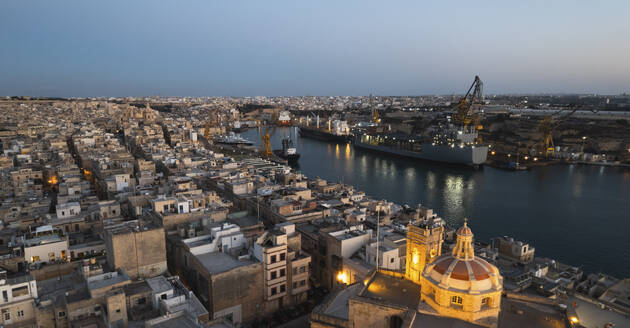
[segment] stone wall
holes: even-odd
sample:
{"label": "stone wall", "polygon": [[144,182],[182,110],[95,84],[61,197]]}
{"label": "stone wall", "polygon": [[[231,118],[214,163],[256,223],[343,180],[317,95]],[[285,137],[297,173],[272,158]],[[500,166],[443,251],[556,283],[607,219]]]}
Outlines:
{"label": "stone wall", "polygon": [[386,328],[391,327],[392,321],[400,320],[401,323],[407,312],[407,309],[399,306],[382,304],[369,302],[365,300],[361,300],[350,298],[349,301],[349,320],[353,325],[355,327],[366,327],[374,328],[381,327]]}
{"label": "stone wall", "polygon": [[130,278],[134,279],[140,277],[144,278],[157,276],[166,272],[167,267],[164,229],[160,228],[150,230],[116,234],[106,233],[105,244],[106,244],[108,264],[112,270],[123,268]]}

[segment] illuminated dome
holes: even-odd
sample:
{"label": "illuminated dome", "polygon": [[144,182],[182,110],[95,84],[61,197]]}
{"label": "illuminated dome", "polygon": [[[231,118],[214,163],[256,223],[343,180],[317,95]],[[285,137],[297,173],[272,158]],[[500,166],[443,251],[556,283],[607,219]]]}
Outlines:
{"label": "illuminated dome", "polygon": [[440,314],[454,317],[473,322],[479,319],[498,316],[502,286],[502,278],[497,268],[481,258],[476,258],[472,244],[473,238],[472,230],[465,224],[457,230],[457,243],[451,254],[439,257],[426,266],[421,278],[421,298]]}

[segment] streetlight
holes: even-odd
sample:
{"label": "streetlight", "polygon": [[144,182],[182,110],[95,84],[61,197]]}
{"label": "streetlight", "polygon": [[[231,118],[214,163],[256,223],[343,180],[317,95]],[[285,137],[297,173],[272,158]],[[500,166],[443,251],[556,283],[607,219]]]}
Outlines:
{"label": "streetlight", "polygon": [[588,137],[584,136],[582,138],[582,143],[581,152],[583,156],[584,154],[584,149],[585,141],[587,138]]}

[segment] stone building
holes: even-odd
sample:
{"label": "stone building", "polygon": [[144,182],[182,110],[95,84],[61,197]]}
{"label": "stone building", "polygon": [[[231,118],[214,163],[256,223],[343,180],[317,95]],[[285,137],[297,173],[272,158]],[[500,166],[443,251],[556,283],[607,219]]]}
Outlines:
{"label": "stone building", "polygon": [[0,299],[0,324],[5,327],[16,326],[24,326],[35,324],[34,300],[38,298],[36,281],[29,274],[7,278],[7,271],[0,271],[0,291],[2,295]]}
{"label": "stone building", "polygon": [[164,228],[153,226],[142,221],[134,220],[111,226],[105,230],[104,237],[106,247],[107,261],[111,270],[123,268],[132,279],[139,278],[146,278],[158,276],[166,272],[167,268],[166,250]]}
{"label": "stone building", "polygon": [[421,299],[440,315],[457,318],[465,321],[496,325],[500,309],[501,295],[503,288],[503,279],[497,268],[479,257],[475,257],[473,245],[473,234],[465,222],[462,227],[457,230],[457,243],[451,255],[445,255],[437,258],[427,265],[421,277]]}
{"label": "stone building", "polygon": [[527,264],[532,262],[534,260],[535,248],[530,246],[530,245],[521,241],[517,241],[512,238],[506,237],[500,237],[493,240],[493,245],[498,251],[500,256],[516,261],[523,264]]}

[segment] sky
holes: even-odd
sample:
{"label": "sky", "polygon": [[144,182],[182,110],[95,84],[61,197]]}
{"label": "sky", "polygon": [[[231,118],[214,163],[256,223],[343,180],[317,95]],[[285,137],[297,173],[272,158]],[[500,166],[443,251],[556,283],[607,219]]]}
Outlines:
{"label": "sky", "polygon": [[575,0],[479,1],[352,1],[274,1],[152,0],[116,1],[61,0],[57,1],[1,0],[0,5],[0,96],[22,95],[71,97],[126,96],[198,96],[415,95],[463,93],[477,74],[483,79],[486,93],[590,93],[609,94],[630,93],[630,0],[582,1]]}

